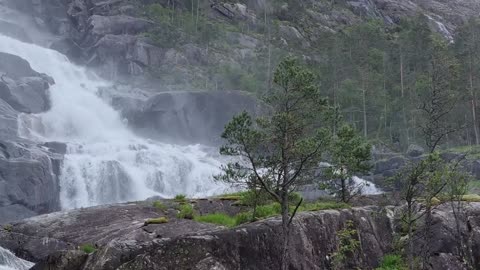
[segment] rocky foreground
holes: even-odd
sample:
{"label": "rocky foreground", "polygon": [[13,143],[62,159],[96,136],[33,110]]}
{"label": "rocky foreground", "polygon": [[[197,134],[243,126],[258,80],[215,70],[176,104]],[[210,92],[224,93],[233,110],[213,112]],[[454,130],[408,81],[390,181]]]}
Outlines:
{"label": "rocky foreground", "polygon": [[[192,220],[176,218],[178,203],[165,200],[166,210],[154,208],[151,202],[142,202],[105,206],[48,214],[27,219],[17,223],[5,225],[0,232],[0,245],[11,250],[18,256],[37,263],[34,269],[137,269],[279,269],[281,224],[279,218],[275,217],[229,229],[217,225],[201,223]],[[290,269],[330,269],[332,265],[332,255],[338,248],[337,232],[345,227],[347,221],[352,220],[361,246],[346,260],[345,269],[373,269],[378,266],[382,257],[392,251],[394,239],[398,239],[396,209],[367,206],[340,210],[330,210],[300,213],[294,220],[290,249],[291,254]],[[455,223],[449,205],[444,204],[434,211],[433,237],[431,247],[434,256],[431,260],[432,269],[464,269],[458,255],[455,242]],[[480,269],[480,203],[469,203],[467,217],[462,224],[462,232],[466,237],[473,256],[476,269]],[[200,200],[193,202],[199,214],[211,213],[219,211],[233,213],[238,210],[231,201],[209,200]],[[168,217],[168,223],[144,225],[146,220],[162,216]],[[89,255],[78,247],[87,242],[97,249]]]}

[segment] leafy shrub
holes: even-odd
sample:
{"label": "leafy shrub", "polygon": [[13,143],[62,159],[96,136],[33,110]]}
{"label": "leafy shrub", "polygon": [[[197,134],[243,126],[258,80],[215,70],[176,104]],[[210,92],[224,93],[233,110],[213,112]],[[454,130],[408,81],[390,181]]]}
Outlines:
{"label": "leafy shrub", "polygon": [[407,269],[407,267],[403,259],[400,255],[392,254],[383,257],[382,261],[379,268],[376,268],[376,270],[403,270]]}
{"label": "leafy shrub", "polygon": [[153,203],[153,207],[157,208],[158,209],[163,211],[167,209],[167,206],[160,201],[154,201]]}
{"label": "leafy shrub", "polygon": [[145,221],[145,225],[154,224],[161,224],[168,223],[168,219],[165,217],[158,217],[160,218],[147,219],[149,220]]}
{"label": "leafy shrub", "polygon": [[349,256],[351,256],[357,252],[360,246],[360,242],[358,239],[358,235],[357,231],[354,226],[353,220],[348,220],[345,225],[343,229],[337,232],[337,236],[339,240],[338,247],[336,252],[332,254],[332,261],[334,269],[344,269],[344,265]]}
{"label": "leafy shrub", "polygon": [[89,243],[85,244],[84,244],[80,246],[80,250],[81,250],[88,254],[92,253],[96,251],[96,248],[91,244],[87,244]]}
{"label": "leafy shrub", "polygon": [[177,215],[178,218],[189,219],[193,219],[194,217],[194,210],[192,205],[190,204],[184,204],[180,206],[180,211]]}

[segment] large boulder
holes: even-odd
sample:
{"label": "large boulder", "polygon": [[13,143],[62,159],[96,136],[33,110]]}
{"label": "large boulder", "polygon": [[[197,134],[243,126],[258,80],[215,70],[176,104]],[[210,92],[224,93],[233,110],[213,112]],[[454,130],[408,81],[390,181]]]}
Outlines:
{"label": "large boulder", "polygon": [[196,91],[186,92],[168,92],[160,93],[148,99],[141,108],[134,110],[134,108],[125,108],[131,113],[125,116],[133,128],[142,134],[149,137],[172,141],[182,142],[216,144],[221,142],[219,139],[224,127],[233,116],[243,111],[247,111],[253,114],[259,113],[260,108],[255,98],[245,93],[237,91],[224,91],[218,92]]}
{"label": "large boulder", "polygon": [[53,80],[45,74],[41,74],[33,70],[27,61],[17,56],[0,52],[0,224],[58,210],[60,206],[59,199],[59,187],[58,178],[63,157],[61,143],[52,143],[41,145],[23,138],[19,137],[20,127],[26,124],[18,120],[21,114],[40,113],[49,109],[50,105],[48,93],[49,85],[53,84]]}
{"label": "large boulder", "polygon": [[[428,250],[432,255],[430,259],[431,269],[444,269],[461,270],[466,269],[459,250],[460,238],[462,238],[464,247],[470,252],[473,269],[480,269],[480,202],[475,202],[471,203],[463,203],[464,213],[452,212],[452,205],[449,203],[442,204],[433,209],[429,232],[425,234],[424,219],[424,215],[417,223],[417,227],[415,231],[414,244],[416,254],[422,254],[423,251]],[[401,223],[399,218],[396,226],[397,230],[401,230]],[[458,217],[458,228],[456,218],[456,217]],[[430,235],[426,239],[425,235]],[[401,214],[402,210],[397,212]]]}
{"label": "large boulder", "polygon": [[27,61],[17,56],[6,53],[0,52],[0,71],[4,73],[9,77],[13,79],[18,79],[22,77],[27,77],[36,76],[40,74],[33,70],[30,65]]}
{"label": "large boulder", "polygon": [[403,156],[397,155],[397,156],[390,158],[377,161],[374,165],[374,174],[383,174],[384,172],[391,171],[395,171],[401,168],[407,163],[407,159]]}
{"label": "large boulder", "polygon": [[63,156],[49,151],[28,142],[20,143],[0,140],[0,224],[40,214],[58,210],[60,206],[59,197],[59,180],[60,168]]}
{"label": "large boulder", "polygon": [[50,103],[48,95],[48,91],[50,84],[54,84],[53,79],[44,74],[39,73],[33,70],[27,61],[17,56],[0,52],[0,99],[2,99],[10,105],[14,109],[19,112],[30,113],[37,113],[45,111],[49,109]]}
{"label": "large boulder", "polygon": [[407,155],[410,157],[414,158],[419,157],[425,153],[425,152],[424,148],[418,145],[413,144],[409,145],[409,146],[407,150]]}

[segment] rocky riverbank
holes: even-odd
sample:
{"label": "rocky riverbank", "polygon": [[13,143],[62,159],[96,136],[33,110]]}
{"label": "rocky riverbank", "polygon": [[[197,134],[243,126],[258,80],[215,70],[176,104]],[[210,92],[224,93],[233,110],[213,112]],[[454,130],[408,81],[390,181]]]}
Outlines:
{"label": "rocky riverbank", "polygon": [[[16,255],[37,263],[34,269],[137,269],[278,269],[280,260],[279,236],[281,232],[280,218],[274,217],[230,229],[215,225],[177,218],[178,203],[171,201],[162,201],[167,207],[162,210],[153,206],[151,201],[95,207],[43,215],[7,225],[0,232],[0,245],[13,251]],[[398,239],[398,208],[366,206],[347,209],[299,213],[294,220],[290,248],[290,269],[329,269],[332,265],[332,255],[338,250],[339,244],[338,232],[346,227],[347,221],[352,224],[360,244],[346,260],[345,269],[373,269],[378,266],[383,256],[393,251],[394,239]],[[463,269],[455,243],[455,224],[449,204],[439,206],[434,212],[433,234],[431,249],[435,255],[431,260],[432,269],[442,269],[446,265],[451,269]],[[463,234],[467,237],[476,267],[480,267],[480,203],[469,203],[467,207],[467,216],[461,226]],[[189,202],[202,214],[217,212],[235,212],[234,201],[222,200],[198,200]],[[145,220],[165,216],[169,222],[146,225]],[[94,247],[94,253],[88,254],[79,248],[86,243]]]}

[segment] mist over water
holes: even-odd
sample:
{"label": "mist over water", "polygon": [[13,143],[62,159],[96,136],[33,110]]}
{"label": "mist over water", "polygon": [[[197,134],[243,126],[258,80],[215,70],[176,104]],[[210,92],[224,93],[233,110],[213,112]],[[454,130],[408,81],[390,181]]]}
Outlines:
{"label": "mist over water", "polygon": [[34,70],[49,75],[56,81],[50,88],[51,108],[48,112],[36,115],[23,114],[19,118],[19,136],[40,141],[57,141],[67,143],[68,147],[64,160],[60,182],[62,208],[67,209],[110,203],[144,199],[155,195],[170,197],[180,193],[195,197],[212,195],[226,190],[227,186],[214,182],[212,176],[219,173],[221,162],[219,157],[213,154],[217,151],[200,145],[182,146],[161,143],[141,138],[130,131],[120,117],[119,113],[97,95],[98,88],[110,84],[101,80],[85,69],[74,65],[68,61],[67,57],[55,51],[0,35],[0,51],[20,56],[28,61]]}

